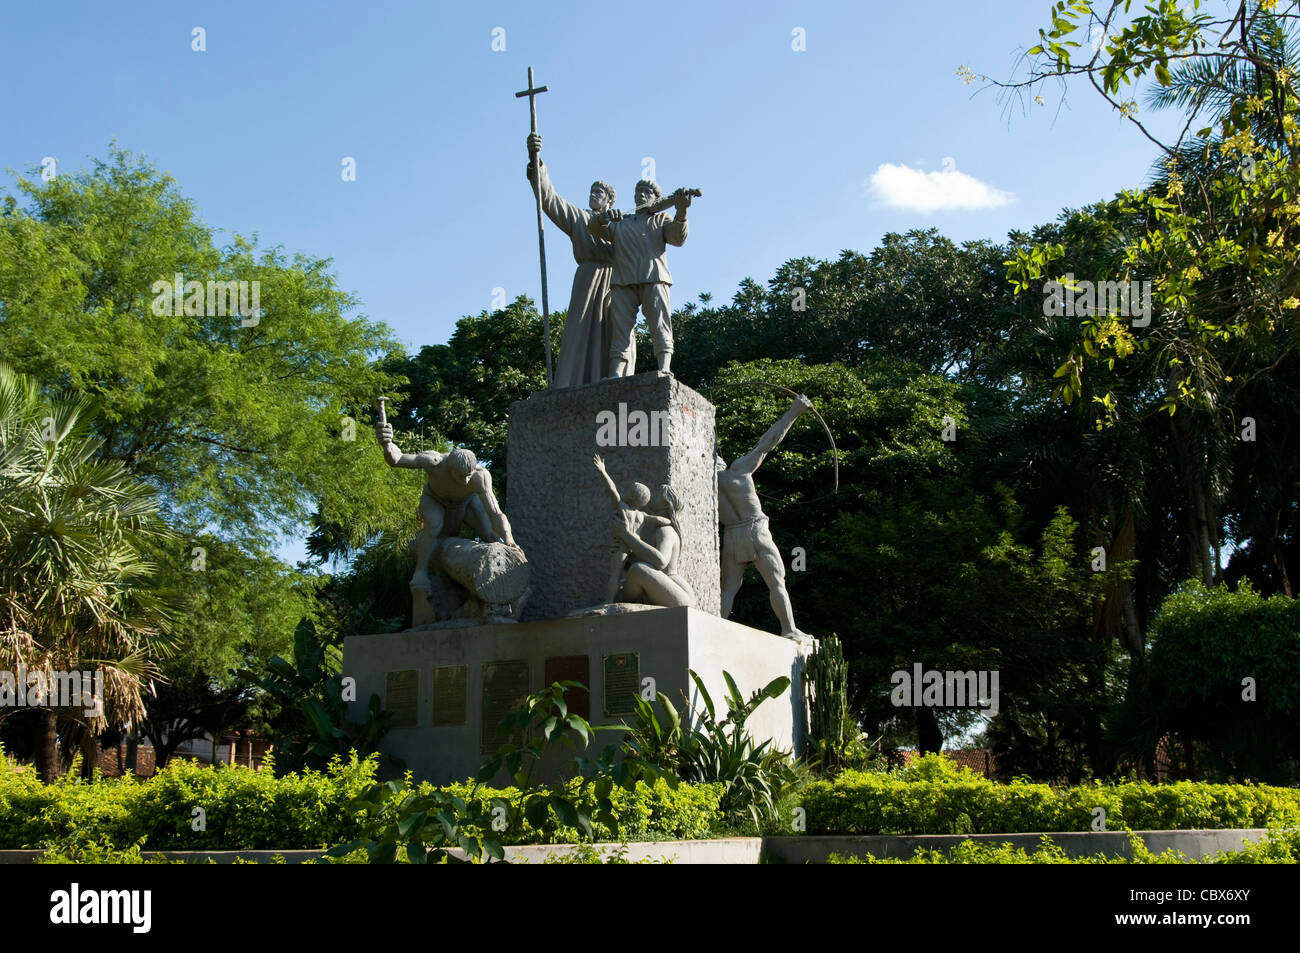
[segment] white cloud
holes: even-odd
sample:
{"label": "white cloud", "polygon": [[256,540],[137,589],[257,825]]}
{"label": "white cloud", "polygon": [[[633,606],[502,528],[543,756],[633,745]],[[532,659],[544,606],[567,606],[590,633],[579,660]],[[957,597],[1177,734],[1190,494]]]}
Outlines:
{"label": "white cloud", "polygon": [[926,213],[937,211],[963,211],[998,208],[1015,201],[1016,195],[991,186],[957,170],[950,160],[945,160],[943,170],[926,172],[903,164],[884,163],[869,178],[868,188],[870,193],[891,207]]}

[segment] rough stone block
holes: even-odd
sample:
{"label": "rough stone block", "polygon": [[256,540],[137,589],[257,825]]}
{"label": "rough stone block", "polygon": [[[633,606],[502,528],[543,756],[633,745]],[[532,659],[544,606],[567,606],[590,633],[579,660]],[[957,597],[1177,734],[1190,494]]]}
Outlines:
{"label": "rough stone block", "polygon": [[[679,519],[683,537],[679,573],[695,592],[697,610],[717,615],[720,602],[719,547],[715,465],[715,420],[713,404],[672,377],[649,373],[565,389],[539,392],[511,406],[509,422],[509,485],[504,506],[531,567],[532,592],[522,614],[524,620],[552,619],[603,601],[610,572],[611,518],[615,512],[591,460],[599,453],[621,493],[633,482],[645,483],[652,491],[667,482],[685,501]],[[614,438],[612,446],[597,442],[601,424],[614,424],[600,436]]]}

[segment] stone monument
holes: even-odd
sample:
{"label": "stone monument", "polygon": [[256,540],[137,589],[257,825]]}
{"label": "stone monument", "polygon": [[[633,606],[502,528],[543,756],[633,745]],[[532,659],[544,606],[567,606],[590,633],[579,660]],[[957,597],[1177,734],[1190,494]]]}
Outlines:
{"label": "stone monument", "polygon": [[[382,749],[403,759],[419,779],[442,783],[468,778],[504,741],[498,723],[528,694],[557,681],[580,681],[590,692],[569,691],[567,704],[594,725],[619,724],[634,712],[636,700],[661,692],[681,706],[700,704],[689,671],[696,671],[715,698],[725,696],[725,670],[746,696],[784,674],[794,686],[782,699],[760,706],[746,724],[757,740],[798,751],[806,730],[801,674],[812,644],[795,629],[783,583],[783,568],[757,500],[752,473],[808,405],[801,397],[748,455],[725,468],[717,455],[714,405],[673,377],[665,245],[685,242],[687,208],[699,190],[679,190],[662,199],[654,183],[637,183],[637,211],[625,215],[612,209],[613,190],[593,184],[590,212],[559,200],[542,163],[534,107],[529,147],[539,226],[544,213],[570,237],[578,263],[559,363],[552,385],[510,406],[508,517],[492,491],[491,475],[469,451],[402,453],[380,407],[377,435],[389,466],[421,470],[427,477],[420,498],[411,630],[347,638],[343,673],[356,679],[358,700],[377,692],[393,719]],[[784,638],[725,620],[739,577],[747,561],[757,564],[770,588]],[[641,307],[653,333],[659,370],[634,376],[633,326]],[[610,363],[598,368],[592,354],[598,338]],[[543,778],[559,772],[559,761],[543,765]],[[351,717],[363,718],[364,703],[355,701]],[[539,92],[529,73],[529,100]],[[480,538],[460,537],[466,525]],[[719,516],[728,534],[720,545]],[[597,746],[616,740],[603,732]],[[543,319],[549,323],[543,284]]]}
{"label": "stone monument", "polygon": [[649,373],[602,381],[581,387],[540,392],[510,407],[508,438],[510,468],[509,507],[518,517],[517,535],[531,565],[533,590],[521,618],[526,621],[562,616],[605,603],[610,572],[611,508],[607,485],[592,463],[593,453],[601,455],[610,478],[620,487],[639,482],[652,488],[670,485],[683,504],[675,514],[681,538],[678,572],[694,595],[694,607],[717,615],[720,603],[718,520],[715,468],[714,408],[704,397],[671,376]]}
{"label": "stone monument", "polygon": [[638,307],[644,314],[653,340],[659,372],[669,372],[673,349],[669,297],[671,278],[666,261],[666,245],[683,246],[688,234],[687,211],[697,190],[678,189],[666,201],[676,205],[676,217],[671,219],[663,210],[660,187],[654,181],[642,179],[635,186],[636,209],[627,215],[616,209],[607,209],[591,217],[587,227],[594,238],[607,240],[612,244],[614,260],[610,294],[611,339],[609,365],[611,376],[628,376],[635,370],[635,326]]}
{"label": "stone monument", "polygon": [[[413,628],[449,622],[454,618],[481,618],[505,621],[521,606],[529,580],[526,558],[513,539],[511,527],[493,492],[490,473],[478,463],[472,451],[460,447],[445,455],[431,450],[416,454],[404,454],[393,440],[393,429],[385,418],[382,398],[376,432],[388,466],[422,470],[428,475],[416,509],[422,526],[413,543],[417,566],[411,579]],[[462,524],[468,525],[485,540],[480,544],[458,538]],[[448,592],[447,582],[450,577],[461,583],[469,595]]]}
{"label": "stone monument", "polygon": [[813,405],[802,395],[795,397],[790,408],[761,438],[751,451],[728,466],[721,456],[717,456],[719,504],[723,525],[721,616],[730,617],[734,599],[743,581],[746,565],[754,565],[769,588],[771,605],[785,637],[800,640],[808,638],[794,626],[793,613],[786,587],[783,558],[768,529],[768,518],[762,511],[753,476],[767,455],[778,446],[796,420]]}
{"label": "stone monument", "polygon": [[610,337],[608,318],[610,281],[613,259],[613,245],[590,232],[589,224],[595,215],[613,206],[616,196],[614,187],[599,179],[591,184],[588,210],[582,209],[557,196],[546,167],[540,158],[541,136],[533,132],[528,139],[531,162],[526,171],[547,217],[570,238],[577,269],[573,280],[570,301],[552,387],[563,388],[589,383],[608,376]]}

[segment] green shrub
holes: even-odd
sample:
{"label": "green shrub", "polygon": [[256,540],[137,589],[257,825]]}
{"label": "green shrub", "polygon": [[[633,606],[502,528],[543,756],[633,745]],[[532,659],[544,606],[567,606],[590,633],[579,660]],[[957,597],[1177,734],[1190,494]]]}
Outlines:
{"label": "green shrub", "polygon": [[1300,830],[1293,829],[1289,830],[1276,829],[1269,831],[1264,840],[1246,845],[1241,851],[1219,853],[1211,861],[1217,864],[1291,864],[1300,863]]}
{"label": "green shrub", "polygon": [[833,780],[814,780],[803,791],[799,801],[806,811],[809,834],[945,834],[1091,830],[1095,808],[1105,809],[1106,829],[1161,830],[1211,828],[1252,828],[1300,825],[1300,791],[1288,788],[1184,782],[1157,785],[1141,782],[1056,788],[1041,783],[995,783],[956,765],[949,759],[936,755],[923,758],[891,775],[846,771]]}
{"label": "green shrub", "polygon": [[[70,856],[96,850],[271,850],[318,849],[352,840],[362,833],[353,800],[373,784],[375,760],[354,758],[333,761],[328,770],[275,777],[272,771],[255,771],[237,766],[210,767],[176,760],[152,779],[63,779],[42,785],[32,769],[17,767],[0,757],[0,849],[51,847]],[[1096,807],[1105,808],[1108,830],[1300,827],[1300,791],[1287,788],[1199,783],[1087,785],[1059,789],[1036,783],[997,784],[934,755],[892,774],[847,771],[833,780],[816,780],[781,804],[781,829],[787,830],[795,806],[804,808],[808,834],[943,834],[1089,831]],[[680,784],[675,790],[661,779],[653,785],[641,783],[631,792],[616,787],[610,792],[615,824],[596,823],[596,838],[612,842],[702,838],[736,832],[724,826],[719,808],[726,784]],[[551,814],[539,831],[520,818],[502,836],[505,843],[576,842],[577,830],[559,827]],[[1277,838],[1243,853],[1266,862],[1290,862],[1300,851],[1295,835]],[[518,789],[478,789],[480,800],[501,797],[517,805]],[[206,830],[195,830],[195,807],[203,808]],[[464,797],[471,786],[465,783],[445,789]]]}
{"label": "green shrub", "polygon": [[[361,836],[360,824],[351,802],[373,784],[376,760],[352,758],[345,762],[336,758],[325,772],[306,771],[277,778],[272,770],[253,771],[239,766],[208,767],[192,761],[175,760],[150,780],[98,777],[93,783],[67,778],[43,785],[31,770],[0,761],[0,849],[54,848],[54,856],[76,857],[89,851],[128,850],[135,845],[145,850],[257,850],[321,849]],[[714,832],[724,784],[679,785],[674,791],[662,779],[653,785],[639,784],[633,793],[617,788],[611,792],[616,825],[597,824],[597,836],[604,840],[623,841],[706,838]],[[508,843],[576,842],[577,830],[557,827],[552,815],[543,830],[535,830],[520,817]],[[478,797],[484,801],[499,796],[518,803],[519,790],[478,788]],[[466,797],[470,783],[446,786],[448,791]],[[195,808],[202,808],[205,830],[195,830]],[[586,808],[594,809],[594,797],[588,792]]]}
{"label": "green shrub", "polygon": [[[50,785],[41,784],[32,770],[0,766],[0,849],[31,849],[50,844],[60,849],[124,847],[140,843],[146,850],[308,849],[326,847],[356,834],[357,822],[349,803],[374,781],[375,760],[351,758],[347,763],[336,759],[325,773],[310,771],[277,779],[271,770],[255,771],[239,766],[206,767],[191,761],[175,760],[150,780],[98,777],[91,783],[65,777]],[[203,830],[194,830],[199,818],[194,809],[202,809]]]}
{"label": "green shrub", "polygon": [[1107,858],[1099,855],[1090,857],[1070,858],[1050,838],[1044,837],[1040,845],[1031,852],[1007,843],[989,843],[970,840],[964,841],[948,851],[920,848],[909,858],[878,858],[870,854],[847,857],[832,853],[827,859],[830,864],[1007,864],[1015,865],[1030,864],[1093,864],[1126,863],[1123,859]]}
{"label": "green shrub", "polygon": [[[725,784],[679,784],[675,791],[662,778],[652,784],[640,783],[632,793],[619,787],[612,790],[610,796],[618,823],[612,827],[597,821],[594,826],[597,839],[604,841],[636,841],[708,838],[718,824],[719,804],[726,788]],[[549,815],[546,823],[540,831],[520,817],[512,828],[499,835],[503,844],[554,843],[577,843],[580,839],[577,829],[558,825],[553,815]],[[476,797],[484,803],[498,796],[517,806],[522,792],[517,788],[492,788],[479,786]],[[463,782],[446,786],[442,790],[467,798],[472,784]],[[579,805],[590,811],[594,809],[594,797],[589,790],[585,798],[579,800]],[[577,793],[577,782],[567,786],[570,793]],[[433,786],[425,784],[420,789],[430,791]]]}
{"label": "green shrub", "polygon": [[[1176,864],[1197,863],[1173,848],[1157,855],[1148,849],[1142,839],[1130,832],[1129,837],[1133,858],[1114,857],[1098,854],[1071,858],[1047,836],[1041,838],[1040,845],[1030,852],[1006,842],[992,843],[967,840],[946,851],[920,848],[909,858],[878,858],[870,854],[847,857],[832,853],[827,863],[836,864],[1089,864],[1097,865],[1150,864]],[[1300,855],[1300,831],[1270,831],[1267,841],[1247,845],[1242,851],[1218,853],[1207,858],[1205,862],[1216,864],[1265,863],[1296,863]]]}
{"label": "green shrub", "polygon": [[[1213,589],[1189,581],[1164,601],[1151,627],[1150,686],[1139,707],[1154,736],[1169,733],[1191,742],[1201,774],[1220,780],[1254,780],[1282,784],[1294,782],[1300,753],[1300,686],[1293,674],[1300,665],[1300,601],[1280,594],[1264,599],[1245,579],[1234,593],[1225,584]],[[1243,698],[1243,678],[1249,676],[1262,689],[1247,703]]]}

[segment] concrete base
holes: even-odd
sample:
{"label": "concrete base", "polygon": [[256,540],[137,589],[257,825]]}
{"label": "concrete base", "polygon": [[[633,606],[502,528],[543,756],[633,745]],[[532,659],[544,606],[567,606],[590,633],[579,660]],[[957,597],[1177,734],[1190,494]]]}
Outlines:
{"label": "concrete base", "polygon": [[[594,726],[632,723],[629,700],[636,691],[661,691],[681,707],[686,698],[698,709],[704,706],[688,673],[692,669],[701,676],[721,719],[726,713],[724,669],[732,675],[745,699],[776,677],[789,676],[793,686],[784,696],[761,704],[746,725],[756,741],[772,740],[776,748],[802,750],[806,728],[802,683],[806,646],[689,608],[657,608],[628,614],[351,637],[345,640],[343,674],[356,679],[357,697],[349,706],[349,717],[363,721],[371,693],[378,694],[385,708],[412,724],[392,728],[380,744],[383,751],[404,761],[417,779],[442,784],[471,778],[502,739],[488,736],[511,697],[534,692],[554,681],[577,680],[590,687],[590,694],[578,692],[568,702]],[[573,755],[567,748],[542,764],[534,779],[555,780]],[[621,738],[619,731],[598,731],[589,756]],[[495,783],[510,783],[503,775]]]}

